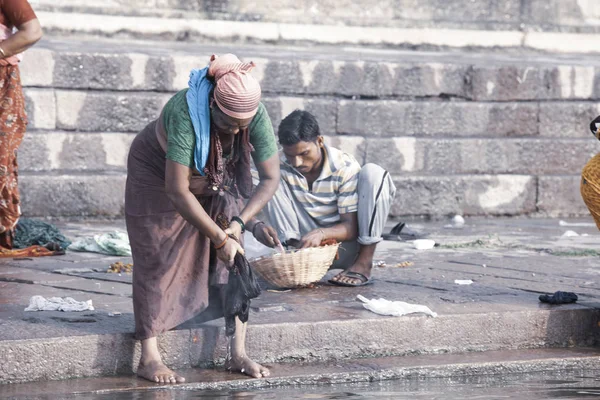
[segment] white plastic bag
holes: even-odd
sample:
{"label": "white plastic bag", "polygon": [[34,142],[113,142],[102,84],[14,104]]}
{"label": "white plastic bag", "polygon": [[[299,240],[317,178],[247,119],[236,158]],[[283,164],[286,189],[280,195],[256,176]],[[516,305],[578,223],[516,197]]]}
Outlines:
{"label": "white plastic bag", "polygon": [[361,295],[356,296],[363,303],[363,307],[379,315],[394,316],[402,316],[414,313],[423,313],[431,317],[437,317],[437,314],[424,305],[419,305],[398,301],[392,301],[381,298],[377,299],[368,299]]}

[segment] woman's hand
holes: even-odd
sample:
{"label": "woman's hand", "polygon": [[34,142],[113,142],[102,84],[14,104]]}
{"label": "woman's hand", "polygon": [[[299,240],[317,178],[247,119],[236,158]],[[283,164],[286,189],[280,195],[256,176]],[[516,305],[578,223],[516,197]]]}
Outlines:
{"label": "woman's hand", "polygon": [[253,234],[256,240],[268,247],[274,248],[282,246],[277,234],[274,228],[265,224],[266,223],[261,222],[256,224],[253,230]]}
{"label": "woman's hand", "polygon": [[300,242],[300,248],[318,247],[325,238],[325,232],[321,229],[317,229],[310,232],[303,237]]}
{"label": "woman's hand", "polygon": [[242,229],[241,225],[236,220],[230,222],[229,228],[226,229],[225,232],[228,235],[232,235],[239,240],[241,237],[242,233]]}
{"label": "woman's hand", "polygon": [[224,262],[230,266],[233,265],[235,257],[237,253],[244,255],[244,250],[238,241],[234,239],[228,237],[224,245],[220,248],[216,250],[216,254],[219,259]]}

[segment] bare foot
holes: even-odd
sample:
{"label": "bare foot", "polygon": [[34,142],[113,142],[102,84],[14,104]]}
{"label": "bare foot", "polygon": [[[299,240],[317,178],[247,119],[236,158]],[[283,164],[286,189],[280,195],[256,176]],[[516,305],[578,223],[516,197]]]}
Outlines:
{"label": "bare foot", "polygon": [[226,368],[231,371],[236,372],[240,372],[249,376],[256,378],[261,378],[270,376],[270,372],[269,369],[253,361],[246,356],[242,357],[234,357],[226,364]]}
{"label": "bare foot", "polygon": [[[348,285],[359,285],[364,283],[371,277],[372,262],[368,263],[362,263],[358,261],[350,267],[333,277],[330,281],[337,282]],[[360,274],[359,277],[353,274],[345,275],[349,272]],[[367,279],[366,280],[361,278],[360,275]]]}
{"label": "bare foot", "polygon": [[137,375],[148,380],[152,382],[159,383],[170,383],[172,384],[185,382],[185,378],[178,375],[167,367],[160,361],[150,361],[152,362],[144,363],[140,362],[139,367],[138,365]]}

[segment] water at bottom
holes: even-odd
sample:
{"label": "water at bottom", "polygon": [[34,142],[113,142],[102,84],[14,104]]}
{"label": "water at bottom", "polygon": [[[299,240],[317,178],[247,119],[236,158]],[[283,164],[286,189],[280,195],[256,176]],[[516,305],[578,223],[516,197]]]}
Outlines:
{"label": "water at bottom", "polygon": [[437,378],[427,379],[407,379],[381,382],[311,386],[293,386],[247,390],[203,391],[186,391],[176,389],[87,396],[78,396],[77,399],[101,400],[206,400],[210,399],[227,400],[231,399],[248,400],[327,399],[374,399],[378,400],[391,399],[463,399],[467,400],[482,399],[579,399],[600,397],[600,370],[589,370],[558,373],[515,374],[472,377]]}

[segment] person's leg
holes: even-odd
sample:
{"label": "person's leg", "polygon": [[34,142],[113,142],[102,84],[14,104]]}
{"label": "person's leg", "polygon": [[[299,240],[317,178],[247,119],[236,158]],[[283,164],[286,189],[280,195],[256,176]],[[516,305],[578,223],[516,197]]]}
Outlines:
{"label": "person's leg", "polygon": [[226,366],[229,370],[239,372],[255,378],[269,377],[270,373],[269,369],[253,361],[247,356],[245,346],[247,326],[247,323],[242,323],[237,316],[236,319],[236,332],[232,340],[231,358]]}
{"label": "person's leg", "polygon": [[168,368],[163,362],[158,349],[157,337],[153,337],[141,341],[142,352],[137,372],[137,375],[144,378],[157,383],[182,383],[186,380]]}
{"label": "person's leg", "polygon": [[359,246],[358,254],[354,263],[332,279],[332,281],[348,285],[358,285],[370,279],[373,260],[377,244],[381,241],[383,232],[396,189],[388,172],[376,164],[366,164],[360,172],[357,190],[359,195],[358,212],[358,225],[359,233],[358,242]]}
{"label": "person's leg", "polygon": [[269,223],[276,231],[281,242],[288,242],[298,241],[307,233],[318,227],[314,219],[306,212],[293,195],[286,182],[282,179],[276,192],[272,199],[268,203],[264,210]]}

